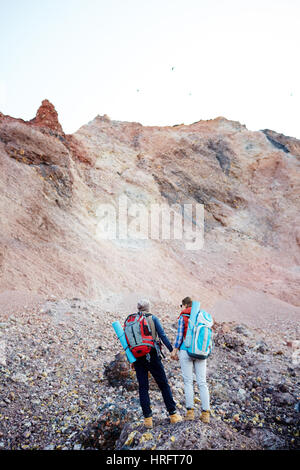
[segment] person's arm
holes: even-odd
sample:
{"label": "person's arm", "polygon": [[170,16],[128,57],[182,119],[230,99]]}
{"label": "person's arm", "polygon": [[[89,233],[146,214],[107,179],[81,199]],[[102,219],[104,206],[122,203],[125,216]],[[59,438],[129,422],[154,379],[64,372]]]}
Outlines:
{"label": "person's arm", "polygon": [[165,333],[163,328],[158,318],[153,315],[152,318],[155,325],[156,330],[159,337],[168,349],[171,353],[173,349],[172,345],[169,340]]}
{"label": "person's arm", "polygon": [[180,316],[179,319],[178,324],[178,328],[176,340],[174,344],[174,348],[173,352],[171,356],[174,359],[178,359],[178,352],[183,341],[184,325],[184,320],[182,316]]}

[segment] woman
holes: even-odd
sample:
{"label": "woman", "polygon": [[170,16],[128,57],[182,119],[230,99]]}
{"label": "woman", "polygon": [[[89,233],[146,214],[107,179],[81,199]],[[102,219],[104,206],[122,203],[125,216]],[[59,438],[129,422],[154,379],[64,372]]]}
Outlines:
{"label": "woman", "polygon": [[171,356],[171,359],[178,360],[178,350],[179,352],[179,359],[181,367],[182,375],[184,382],[185,397],[187,412],[185,418],[187,420],[195,420],[194,407],[193,370],[195,372],[200,394],[202,409],[200,420],[205,423],[209,423],[210,419],[210,401],[209,392],[206,381],[206,359],[195,359],[190,357],[184,344],[184,340],[186,336],[189,317],[191,312],[192,302],[191,297],[185,297],[182,301],[181,307],[184,307],[178,319],[178,329],[177,336]]}

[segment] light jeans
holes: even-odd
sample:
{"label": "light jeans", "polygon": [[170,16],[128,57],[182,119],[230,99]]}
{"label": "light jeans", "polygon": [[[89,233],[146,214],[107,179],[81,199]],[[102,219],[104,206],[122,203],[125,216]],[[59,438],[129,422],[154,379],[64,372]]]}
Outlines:
{"label": "light jeans", "polygon": [[184,385],[185,396],[186,404],[186,408],[194,408],[194,399],[193,376],[193,372],[195,372],[197,382],[199,389],[201,402],[202,406],[202,410],[210,410],[210,401],[209,392],[206,381],[206,360],[194,359],[189,356],[186,350],[179,350],[179,357]]}

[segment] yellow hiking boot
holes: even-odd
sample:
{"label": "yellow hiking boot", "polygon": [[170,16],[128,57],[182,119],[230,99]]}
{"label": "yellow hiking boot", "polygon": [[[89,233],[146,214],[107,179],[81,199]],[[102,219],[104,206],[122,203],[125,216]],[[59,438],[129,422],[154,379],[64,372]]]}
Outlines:
{"label": "yellow hiking boot", "polygon": [[188,409],[186,414],[185,416],[185,420],[194,420],[195,418],[194,409]]}
{"label": "yellow hiking boot", "polygon": [[170,415],[170,420],[171,424],[175,424],[182,421],[182,417],[177,413]]}
{"label": "yellow hiking boot", "polygon": [[200,418],[200,420],[204,423],[209,423],[210,421],[210,411],[208,410],[206,411],[202,411]]}
{"label": "yellow hiking boot", "polygon": [[144,418],[144,426],[147,428],[152,428],[153,426],[153,422],[152,417],[146,417],[148,418]]}

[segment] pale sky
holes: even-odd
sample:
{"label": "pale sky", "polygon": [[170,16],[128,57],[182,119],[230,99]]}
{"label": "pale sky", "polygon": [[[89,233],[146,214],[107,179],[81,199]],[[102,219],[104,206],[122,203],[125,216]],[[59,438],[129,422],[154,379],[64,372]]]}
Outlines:
{"label": "pale sky", "polygon": [[146,125],[171,125],[215,118],[221,116],[241,122],[250,130],[271,129],[300,139],[299,110],[300,106],[300,0],[35,0],[0,0],[0,109],[2,113],[28,120],[33,118],[43,99],[49,99],[55,106],[65,133],[72,133],[98,115],[107,114],[112,120],[133,121]]}

